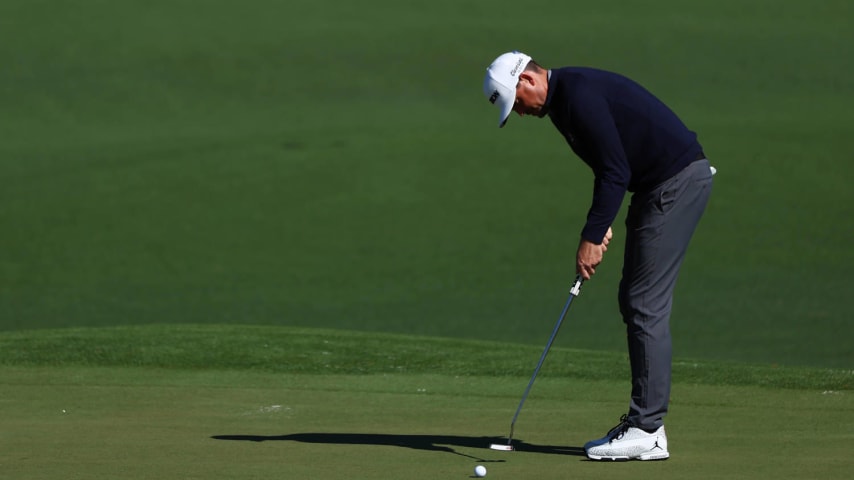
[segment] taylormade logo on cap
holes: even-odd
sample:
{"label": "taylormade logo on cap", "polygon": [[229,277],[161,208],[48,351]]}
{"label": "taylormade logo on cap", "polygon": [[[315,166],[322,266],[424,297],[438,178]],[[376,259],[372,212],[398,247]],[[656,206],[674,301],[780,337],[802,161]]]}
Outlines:
{"label": "taylormade logo on cap", "polygon": [[518,76],[525,68],[531,60],[530,56],[517,51],[513,51],[501,55],[488,67],[483,86],[484,93],[490,102],[498,106],[500,110],[499,127],[503,127],[512,112],[516,96],[516,87],[519,80]]}

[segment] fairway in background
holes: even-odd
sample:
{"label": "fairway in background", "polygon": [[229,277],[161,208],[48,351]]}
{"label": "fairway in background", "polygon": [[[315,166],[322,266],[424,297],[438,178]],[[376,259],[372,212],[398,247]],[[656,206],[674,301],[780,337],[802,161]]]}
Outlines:
{"label": "fairway in background", "polygon": [[[483,70],[498,53],[519,47],[547,66],[582,64],[612,69],[636,78],[670,104],[698,134],[718,172],[712,202],[692,244],[677,291],[673,326],[678,356],[851,368],[851,327],[848,297],[854,265],[849,132],[854,120],[849,2],[664,2],[651,6],[627,0],[598,5],[551,1],[529,10],[510,2],[272,2],[183,1],[39,2],[12,0],[0,4],[0,101],[5,113],[0,119],[0,329],[163,323],[223,323],[329,327],[543,343],[574,276],[573,255],[589,203],[592,176],[545,121],[513,118],[503,131],[495,128],[495,113],[480,93]],[[611,253],[576,305],[559,342],[566,346],[623,351],[625,341],[615,301],[620,261],[622,216]]]}

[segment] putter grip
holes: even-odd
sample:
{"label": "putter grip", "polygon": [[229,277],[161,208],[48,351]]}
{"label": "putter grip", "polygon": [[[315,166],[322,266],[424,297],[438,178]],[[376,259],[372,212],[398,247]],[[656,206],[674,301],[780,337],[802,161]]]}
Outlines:
{"label": "putter grip", "polygon": [[582,279],[581,275],[577,275],[575,282],[571,288],[570,290],[570,294],[574,296],[578,296],[580,293],[581,286],[583,282],[583,277]]}

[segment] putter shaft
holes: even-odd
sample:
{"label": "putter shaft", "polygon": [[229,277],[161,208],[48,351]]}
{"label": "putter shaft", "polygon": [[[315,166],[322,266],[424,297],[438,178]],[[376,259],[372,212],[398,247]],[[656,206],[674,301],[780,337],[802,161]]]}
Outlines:
{"label": "putter shaft", "polygon": [[581,275],[577,275],[575,282],[570,290],[570,295],[554,327],[546,346],[543,351],[538,363],[526,388],[511,422],[507,445],[511,445],[515,424],[529,393],[549,351],[556,337],[564,319],[569,309],[573,299],[580,293],[580,288],[583,282]]}

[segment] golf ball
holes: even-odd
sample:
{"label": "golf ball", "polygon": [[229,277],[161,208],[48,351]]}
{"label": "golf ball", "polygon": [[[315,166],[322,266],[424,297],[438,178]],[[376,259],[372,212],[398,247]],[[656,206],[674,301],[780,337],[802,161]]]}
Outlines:
{"label": "golf ball", "polygon": [[475,467],[474,472],[477,477],[485,477],[487,473],[487,471],[485,467],[481,465],[479,465]]}

